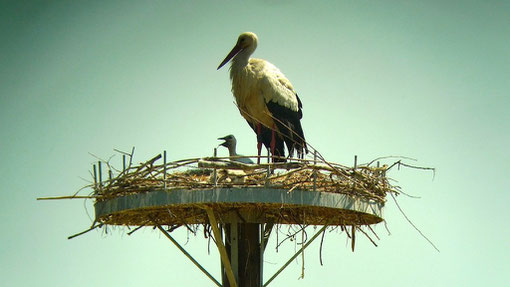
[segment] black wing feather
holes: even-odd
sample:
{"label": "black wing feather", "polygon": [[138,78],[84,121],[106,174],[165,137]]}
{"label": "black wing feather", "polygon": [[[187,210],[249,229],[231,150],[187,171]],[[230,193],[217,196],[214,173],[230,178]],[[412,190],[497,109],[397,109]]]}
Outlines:
{"label": "black wing feather", "polygon": [[265,104],[275,119],[275,123],[282,135],[290,156],[292,157],[294,150],[296,150],[299,158],[303,158],[304,154],[308,152],[302,127],[300,121],[302,117],[302,103],[296,93],[296,97],[298,102],[298,111],[294,111],[275,102],[270,101]]}

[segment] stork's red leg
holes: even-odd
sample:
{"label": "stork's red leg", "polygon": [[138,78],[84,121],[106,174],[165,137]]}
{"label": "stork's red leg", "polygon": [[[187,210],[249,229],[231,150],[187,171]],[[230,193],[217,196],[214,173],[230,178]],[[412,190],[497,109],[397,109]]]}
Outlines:
{"label": "stork's red leg", "polygon": [[270,146],[272,157],[273,162],[274,162],[275,152],[275,142],[276,144],[275,137],[275,127],[273,124],[273,128],[271,132],[272,132],[272,136],[270,144]]}
{"label": "stork's red leg", "polygon": [[259,122],[256,126],[257,140],[257,152],[258,150],[257,164],[260,164],[260,160],[262,144],[261,126],[261,125]]}

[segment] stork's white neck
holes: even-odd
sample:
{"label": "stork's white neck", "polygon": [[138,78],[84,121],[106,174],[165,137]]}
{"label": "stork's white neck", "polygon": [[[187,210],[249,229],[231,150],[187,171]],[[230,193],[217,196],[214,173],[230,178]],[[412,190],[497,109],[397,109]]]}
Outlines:
{"label": "stork's white neck", "polygon": [[232,67],[243,67],[247,65],[249,61],[250,55],[254,52],[247,49],[244,50],[240,51],[232,60]]}

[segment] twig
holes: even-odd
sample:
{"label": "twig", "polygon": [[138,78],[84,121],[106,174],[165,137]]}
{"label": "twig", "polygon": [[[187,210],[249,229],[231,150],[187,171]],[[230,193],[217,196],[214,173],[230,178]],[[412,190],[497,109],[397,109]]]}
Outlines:
{"label": "twig", "polygon": [[419,196],[410,195],[410,194],[404,192],[400,189],[398,189],[398,191],[399,193],[404,195],[410,198],[417,199],[421,199],[421,197]]}
{"label": "twig", "polygon": [[391,233],[388,227],[387,222],[386,220],[383,220],[386,231],[387,230],[389,237],[391,234]]}
{"label": "twig", "polygon": [[294,238],[296,234],[300,232],[309,225],[305,225],[307,226],[304,226],[297,231],[292,234],[287,234],[286,238],[284,238],[281,242],[277,244],[276,248],[278,249],[279,246],[288,239],[293,238]]}
{"label": "twig", "polygon": [[[301,253],[302,257],[302,264],[301,277],[299,278],[304,279],[305,262],[305,257],[304,257],[305,252],[304,252],[305,250],[304,249]],[[303,245],[305,240],[304,237],[304,233],[305,235],[304,229],[304,227],[301,233],[302,233],[302,234],[301,238],[302,242]]]}
{"label": "twig", "polygon": [[365,165],[369,166],[375,162],[378,161],[385,159],[396,158],[404,159],[413,161],[417,161],[418,160],[410,157],[402,156],[397,156],[389,155],[391,156],[387,156],[379,157],[371,161],[367,164]]}
{"label": "twig", "polygon": [[37,200],[53,200],[70,199],[90,199],[97,198],[97,196],[81,196],[74,195],[70,196],[65,196],[49,197],[45,197],[37,198]]}
{"label": "twig", "polygon": [[355,248],[355,234],[356,226],[354,225],[352,225],[352,229],[351,234],[352,232],[351,244],[352,252],[354,252]]}
{"label": "twig", "polygon": [[415,230],[417,230],[421,236],[427,240],[433,247],[436,251],[440,252],[440,251],[433,243],[433,242],[426,237],[413,223],[407,216],[402,209],[398,203],[396,199],[392,193],[390,193],[395,203],[399,210],[405,218]]}
{"label": "twig", "polygon": [[362,232],[372,243],[376,248],[378,246],[370,236],[363,230],[359,227],[356,227],[357,230]]}
{"label": "twig", "polygon": [[323,239],[324,241],[325,231],[327,230],[324,230],[322,234],[321,239],[319,253],[320,265],[323,266],[322,255]]}
{"label": "twig", "polygon": [[408,167],[408,168],[424,170],[429,170],[433,171],[433,180],[435,177],[435,168],[428,167],[424,167],[412,165],[406,164],[402,162],[399,160],[391,165],[386,169],[387,171],[394,167],[394,166],[398,166],[400,169],[400,166]]}
{"label": "twig", "polygon": [[372,228],[370,225],[365,225],[370,229],[368,230],[372,230],[371,231],[378,240],[380,240],[379,236],[377,234]]}
{"label": "twig", "polygon": [[84,231],[68,237],[69,240],[81,235],[82,235],[92,230],[94,230],[94,229],[99,227],[99,228],[103,226],[105,224],[103,223],[102,223],[98,225],[95,225],[92,227]]}
{"label": "twig", "polygon": [[132,154],[131,152],[131,154],[127,152],[122,151],[118,149],[114,148],[113,150],[116,152],[117,152],[123,155],[130,156],[131,158]]}
{"label": "twig", "polygon": [[137,231],[148,224],[148,223],[152,222],[149,220],[147,221],[141,225],[137,227],[131,231],[126,234],[129,235],[129,236],[133,234],[133,233]]}

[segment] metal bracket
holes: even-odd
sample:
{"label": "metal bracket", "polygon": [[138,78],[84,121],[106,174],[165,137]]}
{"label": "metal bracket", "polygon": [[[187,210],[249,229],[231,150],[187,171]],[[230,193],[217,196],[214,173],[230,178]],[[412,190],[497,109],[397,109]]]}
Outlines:
{"label": "metal bracket", "polygon": [[208,277],[214,282],[217,286],[222,287],[222,285],[204,268],[180,245],[178,243],[171,235],[158,224],[156,226],[171,242],[175,244],[178,249],[186,256]]}
{"label": "metal bracket", "polygon": [[308,247],[318,236],[320,234],[328,227],[328,225],[324,225],[300,250],[295,254],[278,270],[263,286],[264,287],[268,286],[268,284],[276,278],[292,261],[304,251],[304,249]]}

